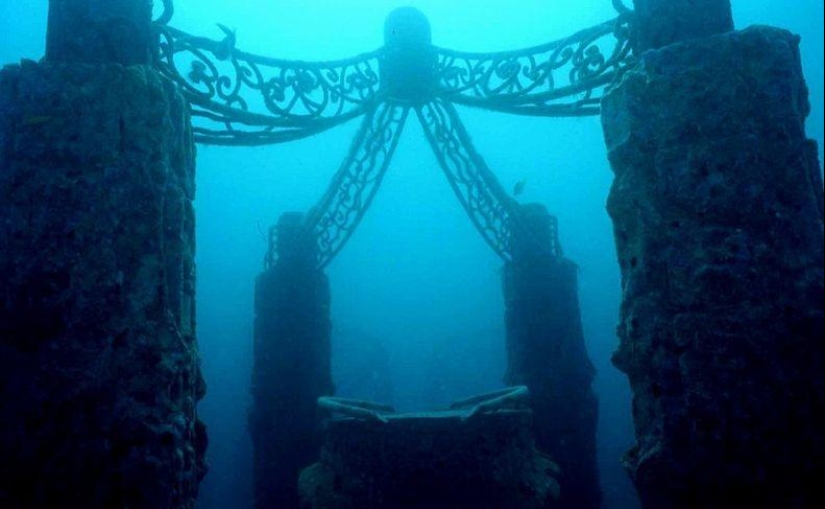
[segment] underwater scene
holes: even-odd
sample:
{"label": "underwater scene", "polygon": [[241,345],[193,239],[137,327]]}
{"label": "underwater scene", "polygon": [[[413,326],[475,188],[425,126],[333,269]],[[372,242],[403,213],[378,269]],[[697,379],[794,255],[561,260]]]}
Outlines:
{"label": "underwater scene", "polygon": [[0,0],[0,508],[462,509],[819,508],[825,451],[825,252],[822,149],[825,139],[823,0]]}

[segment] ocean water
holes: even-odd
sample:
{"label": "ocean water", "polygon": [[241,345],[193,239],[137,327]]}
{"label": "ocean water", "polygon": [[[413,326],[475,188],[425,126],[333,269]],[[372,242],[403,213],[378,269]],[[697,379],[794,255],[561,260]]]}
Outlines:
{"label": "ocean water", "polygon": [[[505,364],[500,261],[478,235],[450,189],[416,121],[410,119],[382,188],[355,235],[327,270],[331,282],[335,380],[339,388],[372,386],[375,398],[388,398],[400,410],[435,409],[454,399],[501,386]],[[198,408],[209,429],[209,473],[202,483],[199,504],[201,508],[252,507],[251,445],[246,427],[252,359],[253,286],[266,250],[266,231],[284,211],[307,211],[320,197],[348,149],[359,123],[353,121],[317,136],[287,144],[251,148],[199,146],[197,164],[197,287],[198,337],[208,392]],[[621,467],[620,458],[633,442],[629,387],[624,376],[611,365],[620,296],[618,266],[605,201],[612,180],[598,118],[535,118],[461,108],[460,114],[476,146],[506,190],[523,181],[522,202],[542,202],[558,220],[564,253],[579,265],[580,300],[586,345],[598,372],[594,385],[600,404],[598,455],[605,508],[636,508],[634,491]],[[553,40],[615,16],[610,0],[176,0],[172,25],[192,33],[220,39],[217,21],[236,30],[238,47],[249,52],[287,59],[324,60],[348,57],[382,46],[384,17],[398,6],[414,5],[429,17],[436,46],[467,51],[515,50]],[[768,24],[787,28],[802,36],[802,56],[812,107],[807,134],[823,147],[823,0],[733,0],[735,25]],[[47,0],[0,1],[0,63],[41,58],[44,49]],[[375,359],[370,368],[362,363],[365,356]],[[373,369],[368,381],[363,381],[365,369]]]}

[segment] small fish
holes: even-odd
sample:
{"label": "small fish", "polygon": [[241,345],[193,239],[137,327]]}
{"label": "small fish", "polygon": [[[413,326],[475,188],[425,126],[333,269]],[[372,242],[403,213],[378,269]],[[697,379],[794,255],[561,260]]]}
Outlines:
{"label": "small fish", "polygon": [[225,36],[223,40],[219,42],[213,53],[217,59],[222,61],[230,58],[235,48],[236,40],[236,30],[231,30],[223,24],[218,23],[217,26],[224,32]]}
{"label": "small fish", "polygon": [[27,126],[31,126],[38,125],[51,121],[55,117],[49,116],[39,116],[31,115],[23,118],[23,124]]}
{"label": "small fish", "polygon": [[522,179],[515,184],[513,190],[513,195],[515,196],[519,196],[523,193],[526,183],[526,179]]}

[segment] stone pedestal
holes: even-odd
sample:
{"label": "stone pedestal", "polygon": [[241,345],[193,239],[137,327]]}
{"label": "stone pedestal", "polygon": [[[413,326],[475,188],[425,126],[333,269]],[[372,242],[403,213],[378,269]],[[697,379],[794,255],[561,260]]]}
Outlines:
{"label": "stone pedestal", "polygon": [[316,265],[315,239],[310,235],[302,236],[302,216],[298,214],[284,214],[276,227],[272,249],[277,251],[277,259],[270,257],[271,265],[257,279],[255,304],[254,361],[252,386],[253,404],[249,419],[249,426],[254,448],[254,465],[256,508],[298,508],[298,479],[301,470],[317,460],[321,442],[316,399],[333,393],[330,357],[330,292],[328,278]]}
{"label": "stone pedestal", "polygon": [[530,389],[534,414],[536,441],[538,449],[549,454],[560,466],[561,498],[558,503],[561,508],[600,508],[601,496],[596,459],[596,430],[598,414],[598,403],[591,387],[595,371],[585,349],[578,298],[577,265],[562,257],[558,244],[555,219],[540,204],[521,207],[522,225],[527,231],[513,228],[513,261],[505,266],[503,276],[506,312],[505,316],[508,354],[508,369],[505,379],[506,385],[525,385]]}
{"label": "stone pedestal", "polygon": [[535,448],[530,411],[505,411],[481,414],[466,420],[466,412],[443,412],[392,415],[385,418],[386,422],[353,418],[335,418],[328,422],[320,461],[302,472],[300,482],[305,507],[316,509],[374,508],[379,509],[411,508],[448,509],[504,508],[519,509],[555,509],[559,489],[556,481],[557,467]]}
{"label": "stone pedestal", "polygon": [[204,473],[205,434],[194,407],[205,391],[198,367],[194,317],[194,153],[186,104],[175,88],[148,68],[115,65],[37,64],[29,62],[0,71],[0,507],[98,507],[193,508],[199,479]]}
{"label": "stone pedestal", "polygon": [[823,462],[823,184],[814,144],[805,138],[804,121],[809,111],[796,37],[782,30],[761,27],[677,44],[646,53],[603,100],[603,123],[610,161],[616,176],[607,206],[613,221],[622,277],[623,299],[615,364],[630,377],[637,442],[625,460],[645,507],[810,507],[820,497]]}

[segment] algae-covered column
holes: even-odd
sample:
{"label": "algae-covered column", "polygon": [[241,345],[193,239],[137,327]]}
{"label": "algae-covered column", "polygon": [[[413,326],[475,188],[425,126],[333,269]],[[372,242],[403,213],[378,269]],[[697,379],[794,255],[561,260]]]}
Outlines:
{"label": "algae-covered column", "polygon": [[254,448],[254,486],[256,507],[260,509],[299,507],[298,480],[301,470],[317,461],[322,441],[316,404],[318,397],[332,395],[330,335],[331,331],[329,282],[323,271],[317,268],[317,250],[315,238],[303,228],[304,223],[302,213],[287,213],[282,216],[273,230],[266,270],[257,278],[255,300],[254,361],[252,387],[253,403],[249,419],[249,426]]}
{"label": "algae-covered column", "polygon": [[615,179],[607,206],[613,221],[622,277],[623,299],[615,364],[630,377],[637,442],[625,461],[645,507],[810,507],[820,497],[823,460],[823,185],[815,145],[805,137],[804,122],[810,110],[798,50],[798,38],[782,30],[761,26],[734,33],[728,1],[637,0],[636,33],[651,33],[670,24],[675,31],[664,38],[638,38],[638,62],[604,98],[602,122]]}
{"label": "algae-covered column", "polygon": [[151,39],[132,36],[150,30],[150,1],[53,1],[50,6],[49,51],[45,62],[7,66],[0,73],[0,507],[111,507],[166,508],[193,507],[199,481],[204,472],[205,434],[194,407],[205,391],[198,366],[194,318],[194,229],[193,225],[194,153],[186,104],[175,88],[150,68]]}
{"label": "algae-covered column", "polygon": [[506,385],[527,385],[531,392],[537,448],[551,456],[561,467],[559,508],[599,508],[601,499],[596,459],[596,434],[598,404],[591,387],[594,369],[586,351],[579,309],[577,267],[575,263],[561,256],[557,233],[557,222],[541,204],[522,205],[518,212],[521,218],[511,237],[513,260],[505,265],[503,274],[508,362]]}

